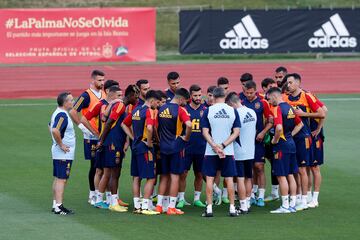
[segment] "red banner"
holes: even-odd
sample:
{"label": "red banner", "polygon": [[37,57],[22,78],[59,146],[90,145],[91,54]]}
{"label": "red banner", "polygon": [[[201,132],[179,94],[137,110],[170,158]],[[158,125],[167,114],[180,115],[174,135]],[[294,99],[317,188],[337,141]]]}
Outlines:
{"label": "red banner", "polygon": [[156,55],[155,38],[156,12],[154,8],[100,8],[68,9],[10,9],[0,10],[0,63],[49,63],[82,62],[99,62],[113,61],[117,62],[142,61],[156,61]]}

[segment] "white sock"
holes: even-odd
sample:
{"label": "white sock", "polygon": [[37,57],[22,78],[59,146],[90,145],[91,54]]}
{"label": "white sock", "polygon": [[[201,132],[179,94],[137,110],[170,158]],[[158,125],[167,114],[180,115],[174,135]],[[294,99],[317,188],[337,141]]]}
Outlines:
{"label": "white sock", "polygon": [[175,208],[177,197],[170,197],[170,201],[168,207],[169,208]]}
{"label": "white sock", "polygon": [[289,207],[289,196],[288,195],[280,197],[282,198],[282,207],[286,208],[287,210]]}
{"label": "white sock", "polygon": [[212,204],[208,204],[206,208],[207,208],[206,212],[207,210],[207,213],[212,213],[213,212],[212,209]]}
{"label": "white sock", "polygon": [[235,213],[236,209],[235,210],[235,205],[234,204],[230,204],[229,211],[231,213]]}
{"label": "white sock", "polygon": [[258,185],[253,185],[252,191],[255,195],[257,193],[258,189]]}
{"label": "white sock", "polygon": [[95,195],[95,191],[89,191],[89,199],[92,199]]}
{"label": "white sock", "polygon": [[213,190],[216,194],[221,196],[221,190],[214,182],[213,186]]}
{"label": "white sock", "polygon": [[272,185],[271,195],[272,194],[274,196],[278,197],[279,195],[279,190],[278,192],[279,188],[279,185]]}
{"label": "white sock", "polygon": [[118,205],[118,195],[117,194],[113,194],[112,196],[111,194],[111,205],[114,206]]}
{"label": "white sock", "polygon": [[157,206],[163,206],[163,200],[164,196],[162,195],[158,195],[157,198]]}
{"label": "white sock", "polygon": [[247,200],[246,199],[244,200],[240,200],[240,209],[244,211],[248,211]]}
{"label": "white sock", "polygon": [[106,192],[106,203],[109,204],[111,203],[111,192]]}
{"label": "white sock", "polygon": [[178,195],[178,201],[185,200],[184,196],[185,194],[185,192],[179,192]]}
{"label": "white sock", "polygon": [[96,197],[96,203],[99,203],[103,201],[104,193],[98,192],[98,193]]}
{"label": "white sock", "polygon": [[264,199],[265,193],[265,189],[263,188],[259,188],[258,190],[259,192],[259,194],[258,198]]}
{"label": "white sock", "polygon": [[201,200],[200,199],[201,193],[200,191],[195,191],[194,194],[194,202],[197,201]]}
{"label": "white sock", "polygon": [[136,209],[140,209],[141,205],[140,198],[138,197],[134,197],[133,200],[135,210]]}
{"label": "white sock", "polygon": [[313,201],[316,203],[318,203],[318,200],[319,192],[313,192]]}
{"label": "white sock", "polygon": [[307,195],[302,195],[302,204],[305,206],[307,206]]}
{"label": "white sock", "polygon": [[56,206],[56,200],[53,200],[52,208],[55,208]]}
{"label": "white sock", "polygon": [[61,204],[63,203],[56,203],[55,206],[55,211],[58,212],[60,211],[59,206],[63,205]]}
{"label": "white sock", "polygon": [[227,188],[223,188],[222,193],[222,197],[224,198],[228,198],[228,195]]}
{"label": "white sock", "polygon": [[296,196],[290,196],[290,207],[295,208],[296,204]]}
{"label": "white sock", "polygon": [[296,204],[300,204],[302,202],[301,198],[301,194],[297,194],[296,197]]}
{"label": "white sock", "polygon": [[166,212],[169,206],[170,197],[168,196],[164,196],[163,201],[163,208]]}
{"label": "white sock", "polygon": [[307,202],[311,202],[313,197],[312,198],[312,193],[313,192],[309,191],[307,193]]}
{"label": "white sock", "polygon": [[251,207],[250,200],[252,198],[248,197],[246,198],[247,206],[248,209]]}
{"label": "white sock", "polygon": [[149,208],[149,199],[143,199],[141,209],[144,210],[148,210]]}

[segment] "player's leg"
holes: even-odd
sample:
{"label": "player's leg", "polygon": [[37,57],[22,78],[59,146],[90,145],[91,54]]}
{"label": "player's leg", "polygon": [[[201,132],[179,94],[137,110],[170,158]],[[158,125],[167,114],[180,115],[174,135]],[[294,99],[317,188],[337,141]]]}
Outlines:
{"label": "player's leg", "polygon": [[246,214],[248,213],[248,209],[247,204],[246,197],[245,178],[244,161],[236,161],[236,166],[237,178],[236,176],[237,188],[238,197],[240,204],[241,205],[237,207],[237,212],[240,214]]}
{"label": "player's leg", "polygon": [[170,180],[170,162],[171,160],[168,154],[161,154],[160,163],[159,174],[160,172],[160,182],[159,180],[157,203],[155,211],[162,213],[164,209],[163,209],[165,201],[165,199],[164,199],[167,195],[168,187]]}
{"label": "player's leg", "polygon": [[322,182],[322,178],[320,168],[320,166],[312,166],[311,169],[311,171],[314,177],[314,190],[312,200],[310,204],[309,203],[309,207],[313,208],[318,207],[319,204],[318,199],[319,194],[320,190],[321,182]]}
{"label": "player's leg", "polygon": [[94,206],[97,208],[108,209],[109,206],[104,202],[103,202],[105,191],[109,182],[111,175],[111,168],[109,167],[104,167],[104,172],[102,177],[99,183],[99,193],[97,194],[96,201]]}
{"label": "player's leg", "polygon": [[201,172],[203,163],[203,158],[205,157],[201,154],[196,154],[198,155],[194,155],[193,164],[193,169],[195,178],[194,181],[194,198],[193,205],[199,207],[206,207],[206,205],[202,202],[200,198],[201,196],[203,181],[203,176]]}
{"label": "player's leg", "polygon": [[258,176],[257,172],[255,168],[255,165],[253,168],[253,177],[252,184],[253,182],[252,189],[252,190],[250,202],[251,205],[256,205],[257,201],[258,184]]}
{"label": "player's leg", "polygon": [[228,191],[229,203],[230,203],[229,210],[229,216],[233,217],[238,216],[238,214],[235,207],[234,186],[233,177],[237,175],[235,161],[233,156],[227,156],[223,159],[218,159],[219,163],[221,167],[221,174],[224,179],[225,179]]}
{"label": "player's leg", "polygon": [[212,209],[213,201],[213,190],[215,179],[215,177],[219,174],[217,173],[219,169],[216,159],[217,160],[218,156],[205,156],[203,160],[202,171],[202,175],[206,177],[206,201],[207,207],[206,205],[205,211],[202,215],[202,217],[213,217],[213,207]]}
{"label": "player's leg", "polygon": [[219,171],[217,171],[214,180],[213,188],[214,198],[215,205],[221,205],[222,199],[222,191],[219,186],[220,186],[221,174],[221,172]]}
{"label": "player's leg", "polygon": [[253,160],[245,160],[244,163],[244,172],[245,182],[246,196],[246,200],[248,211],[250,211],[251,203],[251,197],[253,185],[252,180],[253,182]]}
{"label": "player's leg", "polygon": [[182,208],[186,205],[185,196],[186,184],[186,180],[188,173],[187,169],[183,174],[180,175],[179,186],[179,190],[177,198],[178,204],[175,206],[178,208]]}
{"label": "player's leg", "polygon": [[265,156],[264,158],[265,152],[265,148],[263,143],[260,143],[256,142],[255,147],[255,159],[254,170],[256,171],[258,187],[258,195],[256,203],[257,206],[261,207],[265,206],[264,197],[265,199],[265,193],[266,181],[264,168],[265,160]]}
{"label": "player's leg", "polygon": [[184,157],[183,152],[178,152],[180,153],[175,153],[171,155],[170,170],[170,193],[169,191],[170,201],[169,206],[167,212],[168,215],[180,215],[185,213],[180,210],[176,209],[176,202],[179,190],[180,175],[184,173]]}
{"label": "player's leg", "polygon": [[289,159],[290,157],[288,153],[284,153],[281,151],[277,151],[274,155],[274,173],[277,177],[278,179],[281,197],[282,202],[281,207],[273,211],[270,212],[273,213],[289,213],[291,212],[289,208],[289,187],[287,179],[287,177],[289,174],[289,164],[290,166]]}
{"label": "player's leg", "polygon": [[96,165],[96,147],[97,141],[95,140],[88,140],[84,139],[84,155],[86,160],[90,160],[90,164],[88,174],[89,192],[89,196],[88,201],[91,205],[91,200],[95,195],[95,185],[94,181],[96,170],[95,163]]}
{"label": "player's leg", "polygon": [[64,192],[67,180],[69,178],[71,169],[72,161],[62,160],[54,160],[54,197],[55,201],[54,212],[56,214],[62,215],[73,214],[74,212],[64,207],[63,203],[64,197]]}

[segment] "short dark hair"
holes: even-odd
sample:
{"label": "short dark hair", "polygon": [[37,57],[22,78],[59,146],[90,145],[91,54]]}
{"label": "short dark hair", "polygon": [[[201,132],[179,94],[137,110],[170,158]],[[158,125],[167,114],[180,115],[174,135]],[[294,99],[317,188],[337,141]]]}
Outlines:
{"label": "short dark hair", "polygon": [[218,78],[217,82],[217,86],[225,84],[229,84],[229,80],[225,77],[222,77]]}
{"label": "short dark hair", "polygon": [[175,72],[169,72],[167,76],[167,80],[170,81],[171,80],[175,80],[179,78],[179,76],[180,78],[179,73]]}
{"label": "short dark hair", "polygon": [[167,98],[166,94],[162,91],[161,90],[157,90],[157,94],[159,95],[161,99],[160,100],[163,98],[167,99]]}
{"label": "short dark hair", "polygon": [[267,93],[269,95],[273,93],[276,93],[281,94],[282,92],[280,88],[277,87],[273,87],[269,89]]}
{"label": "short dark hair", "polygon": [[256,90],[256,83],[255,82],[251,80],[252,81],[249,81],[245,82],[245,86],[244,84],[245,89],[252,89],[252,88]]}
{"label": "short dark hair", "polygon": [[108,89],[113,86],[119,86],[119,83],[117,81],[113,80],[107,80],[104,84],[104,90]]}
{"label": "short dark hair", "polygon": [[195,85],[191,85],[189,89],[189,93],[192,94],[192,92],[196,91],[200,91],[201,89],[202,88],[198,85],[194,84]]}
{"label": "short dark hair", "polygon": [[63,92],[59,94],[57,98],[57,103],[59,107],[62,107],[63,106],[65,102],[67,97],[72,94],[69,92]]}
{"label": "short dark hair", "polygon": [[241,75],[240,80],[242,83],[249,81],[252,81],[253,79],[253,75],[250,73],[245,73]]}
{"label": "short dark hair", "polygon": [[146,94],[145,99],[148,100],[152,98],[154,98],[158,100],[161,100],[161,96],[157,93],[159,92],[155,90],[149,90]]}
{"label": "short dark hair", "polygon": [[289,77],[293,77],[296,81],[297,80],[301,82],[301,76],[297,73],[290,73],[292,74],[288,74],[284,77],[283,81],[286,82],[287,82],[287,81]]}
{"label": "short dark hair", "polygon": [[105,76],[105,73],[99,70],[93,70],[91,74],[91,78],[94,79],[98,76]]}
{"label": "short dark hair", "polygon": [[232,103],[236,103],[240,101],[238,94],[235,92],[231,92],[226,96],[225,101],[227,104]]}
{"label": "short dark hair", "polygon": [[268,87],[268,85],[277,83],[275,82],[276,81],[271,78],[266,78],[262,80],[261,84],[262,88],[264,88]]}
{"label": "short dark hair", "polygon": [[137,86],[133,84],[132,84],[128,85],[128,86],[125,91],[125,97],[127,97],[131,95],[132,94],[140,93],[139,92],[139,90]]}
{"label": "short dark hair", "polygon": [[120,90],[119,86],[114,85],[109,88],[109,92],[114,92],[121,91],[121,88]]}
{"label": "short dark hair", "polygon": [[287,69],[285,67],[281,66],[277,68],[276,68],[275,72],[277,73],[282,72],[287,73]]}
{"label": "short dark hair", "polygon": [[213,90],[217,87],[213,85],[211,86],[209,86],[207,90],[207,93],[213,93]]}
{"label": "short dark hair", "polygon": [[224,98],[225,96],[225,91],[224,89],[220,87],[216,87],[213,91],[213,96],[215,99],[218,98]]}
{"label": "short dark hair", "polygon": [[186,99],[189,99],[190,97],[190,95],[187,89],[183,88],[180,88],[175,91],[175,96],[182,97]]}
{"label": "short dark hair", "polygon": [[149,81],[145,79],[141,79],[137,81],[136,84],[139,89],[140,89],[142,84],[148,84],[149,82]]}

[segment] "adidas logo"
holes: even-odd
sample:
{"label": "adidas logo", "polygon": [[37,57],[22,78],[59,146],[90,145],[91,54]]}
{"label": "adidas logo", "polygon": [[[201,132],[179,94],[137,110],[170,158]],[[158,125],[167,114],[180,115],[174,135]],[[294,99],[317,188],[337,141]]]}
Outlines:
{"label": "adidas logo", "polygon": [[223,49],[267,49],[269,46],[268,39],[262,38],[261,34],[255,24],[250,15],[246,15],[248,16],[243,17],[240,22],[233,26],[233,29],[225,33],[225,37],[220,42],[220,47]]}
{"label": "adidas logo", "polygon": [[172,116],[169,110],[169,108],[166,108],[166,109],[162,111],[159,115],[160,118],[172,118]]}
{"label": "adidas logo", "polygon": [[214,115],[214,118],[230,118],[230,117],[223,108],[222,110],[221,110]]}
{"label": "adidas logo", "polygon": [[295,115],[292,109],[293,108],[290,108],[287,115],[287,119],[291,119],[295,118]]}
{"label": "adidas logo", "polygon": [[255,119],[248,111],[243,121],[244,124],[250,122],[255,121]]}
{"label": "adidas logo", "polygon": [[140,120],[140,111],[138,110],[133,114],[132,119],[133,120]]}
{"label": "adidas logo", "polygon": [[314,37],[310,38],[308,42],[309,47],[314,48],[353,48],[357,46],[357,40],[355,37],[351,37],[339,14],[337,13],[330,17],[330,20],[322,24],[321,28],[314,32]]}

